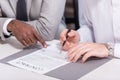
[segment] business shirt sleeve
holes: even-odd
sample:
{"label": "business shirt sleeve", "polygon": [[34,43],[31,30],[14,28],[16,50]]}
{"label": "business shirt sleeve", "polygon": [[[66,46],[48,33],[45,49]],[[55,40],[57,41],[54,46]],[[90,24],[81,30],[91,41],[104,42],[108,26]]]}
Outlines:
{"label": "business shirt sleeve", "polygon": [[120,58],[120,43],[116,43],[114,47],[114,50],[113,55],[116,57]]}
{"label": "business shirt sleeve", "polygon": [[10,36],[10,32],[8,32],[7,28],[8,24],[14,19],[8,19],[8,21],[7,19],[3,25],[3,34],[7,36]]}
{"label": "business shirt sleeve", "polygon": [[8,36],[10,36],[10,34],[7,30],[7,26],[9,23],[10,22],[14,19],[10,18],[6,18],[2,17],[2,13],[1,8],[0,6],[0,38],[4,41],[6,39],[5,35]]}
{"label": "business shirt sleeve", "polygon": [[6,21],[7,20],[10,18],[3,18],[2,16],[1,5],[0,7],[0,38],[3,40],[5,40],[5,37],[3,31],[3,25],[6,25],[4,24]]}
{"label": "business shirt sleeve", "polygon": [[[80,23],[80,26],[81,26],[80,29],[78,30],[78,32],[80,36],[80,42],[94,42],[94,33],[93,33],[92,22],[91,21],[90,15],[88,11],[89,11],[87,7],[87,5],[84,4],[84,3],[79,1],[79,4],[80,6],[79,6],[79,21],[80,21],[79,23]],[[83,3],[81,4],[81,3]],[[82,6],[81,6],[82,5]]]}
{"label": "business shirt sleeve", "polygon": [[37,29],[37,30],[44,39],[45,40],[50,40],[54,39],[55,34],[61,21],[63,14],[65,6],[65,4],[66,0],[55,0],[57,1],[53,0],[43,0],[43,1],[40,14],[40,18],[37,20],[35,20],[27,22],[27,23],[31,25]]}

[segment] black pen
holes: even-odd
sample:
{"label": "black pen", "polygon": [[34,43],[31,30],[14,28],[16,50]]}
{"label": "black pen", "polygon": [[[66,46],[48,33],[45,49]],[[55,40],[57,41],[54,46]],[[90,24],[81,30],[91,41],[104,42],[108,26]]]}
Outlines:
{"label": "black pen", "polygon": [[69,28],[66,34],[66,39],[63,43],[62,46],[63,48],[65,44],[69,36],[68,37],[68,33],[72,30],[70,29]]}

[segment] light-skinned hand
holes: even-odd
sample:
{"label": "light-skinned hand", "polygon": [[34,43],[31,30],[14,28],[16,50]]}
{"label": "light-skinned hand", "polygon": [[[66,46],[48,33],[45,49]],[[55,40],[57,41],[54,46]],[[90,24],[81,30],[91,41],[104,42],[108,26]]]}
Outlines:
{"label": "light-skinned hand", "polygon": [[82,63],[84,63],[88,58],[93,57],[97,57],[101,58],[106,57],[108,56],[108,52],[109,52],[106,46],[104,45],[106,44],[94,43],[81,43],[77,45],[69,50],[67,54],[68,54],[68,60],[72,62],[77,62],[77,60],[81,58],[82,59]]}
{"label": "light-skinned hand", "polygon": [[72,47],[78,44],[80,40],[80,36],[78,32],[74,30],[71,30],[68,34],[68,36],[67,41],[66,38],[66,34],[68,30],[69,29],[66,29],[62,31],[60,35],[60,40],[63,45],[64,40],[65,41],[66,40],[66,42],[64,46],[63,47],[64,50],[68,50]]}

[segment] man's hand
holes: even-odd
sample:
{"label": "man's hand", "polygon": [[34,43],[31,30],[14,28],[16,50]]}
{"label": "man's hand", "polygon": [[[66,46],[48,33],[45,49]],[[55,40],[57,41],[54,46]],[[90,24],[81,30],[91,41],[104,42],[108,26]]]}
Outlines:
{"label": "man's hand", "polygon": [[102,57],[107,57],[108,55],[109,50],[107,49],[106,45],[97,43],[80,43],[80,44],[72,48],[68,51],[68,60],[74,62],[75,62],[80,58],[82,58],[82,63],[84,63],[88,58],[94,56],[95,57],[104,58]]}
{"label": "man's hand", "polygon": [[25,46],[30,46],[36,44],[38,40],[43,46],[44,47],[46,47],[46,43],[45,42],[35,29],[30,25],[25,23],[21,21],[15,20],[14,20],[12,21],[8,24],[7,30],[8,28],[8,31],[12,32],[13,34],[17,39],[19,41]]}
{"label": "man's hand", "polygon": [[72,47],[78,44],[80,39],[80,37],[77,31],[71,30],[68,34],[68,36],[67,41],[66,39],[66,34],[68,30],[66,29],[62,31],[60,35],[60,40],[62,44],[65,40],[66,40],[66,42],[63,48],[64,50],[68,50]]}

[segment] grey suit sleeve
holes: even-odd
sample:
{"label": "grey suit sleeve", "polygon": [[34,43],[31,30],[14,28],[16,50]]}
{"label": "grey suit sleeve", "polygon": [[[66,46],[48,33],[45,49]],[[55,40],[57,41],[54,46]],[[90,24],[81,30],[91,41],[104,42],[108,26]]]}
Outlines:
{"label": "grey suit sleeve", "polygon": [[6,18],[2,17],[1,6],[0,8],[0,37],[4,42],[5,38],[5,37],[3,33],[3,26],[6,21],[7,20],[11,18]]}
{"label": "grey suit sleeve", "polygon": [[29,24],[33,26],[45,40],[50,40],[54,39],[55,34],[61,21],[61,19],[63,15],[65,4],[66,0],[43,0],[43,1],[40,14],[40,18],[37,20],[26,22]]}
{"label": "grey suit sleeve", "polygon": [[92,24],[89,12],[88,8],[84,0],[79,0],[79,17],[80,25],[81,27],[78,31],[80,35],[81,42],[94,42],[94,35],[93,31]]}
{"label": "grey suit sleeve", "polygon": [[[6,40],[5,39],[3,32],[3,26],[4,22],[9,18],[0,18],[0,37],[2,40]],[[0,7],[0,17],[2,17],[1,6]]]}

